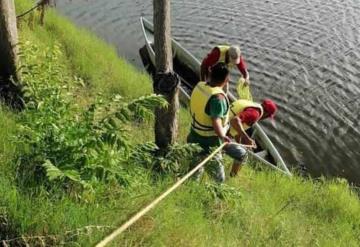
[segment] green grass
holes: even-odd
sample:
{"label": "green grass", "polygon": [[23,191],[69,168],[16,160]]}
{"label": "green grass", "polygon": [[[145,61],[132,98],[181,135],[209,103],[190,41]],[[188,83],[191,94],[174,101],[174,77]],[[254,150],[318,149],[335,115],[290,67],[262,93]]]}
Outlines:
{"label": "green grass", "polygon": [[[138,71],[124,60],[118,58],[114,48],[101,41],[92,34],[83,29],[77,28],[73,24],[63,17],[54,13],[51,8],[46,16],[46,24],[43,28],[39,28],[37,23],[36,16],[33,22],[34,27],[31,29],[24,28],[20,33],[21,40],[30,40],[44,47],[50,46],[56,42],[61,44],[65,55],[63,62],[67,65],[68,69],[67,73],[72,73],[84,79],[91,92],[102,92],[109,95],[119,93],[124,96],[132,98],[151,92],[151,86],[148,75]],[[17,5],[17,12],[19,13],[31,6],[28,1],[16,1]],[[26,26],[26,22],[22,22],[20,26]],[[139,90],[139,84],[142,90]]]}
{"label": "green grass", "polygon": [[[296,176],[291,179],[271,171],[264,170],[259,171],[247,166],[237,178],[227,180],[225,186],[216,186],[206,179],[200,184],[190,181],[176,191],[117,239],[112,246],[360,246],[360,205],[359,198],[343,180],[318,180],[304,179]],[[49,189],[40,187],[36,193],[21,189],[16,182],[15,159],[18,148],[11,138],[17,130],[20,121],[18,114],[0,106],[0,239],[8,239],[21,236],[51,236],[45,239],[50,246],[55,238],[66,242],[66,246],[91,246],[149,202],[174,182],[172,176],[154,177],[152,173],[144,169],[136,173],[129,172],[131,179],[131,186],[125,187],[115,183],[98,185],[93,193],[86,192],[79,194],[64,193],[60,188]],[[74,93],[76,102],[80,105],[87,106],[100,91],[104,98],[118,93],[129,99],[151,92],[150,78],[133,67],[116,55],[115,49],[88,32],[78,28],[52,10],[46,15],[46,25],[41,27],[34,23],[29,26],[26,20],[20,24],[20,42],[29,41],[44,49],[58,43],[63,54],[58,61],[64,66],[64,75],[82,77],[86,87],[78,89]],[[128,124],[129,131],[134,143],[141,143],[153,140],[153,122]],[[189,126],[189,115],[183,108],[180,113],[180,123],[179,142],[184,142]],[[19,13],[31,6],[30,2],[23,0],[16,0],[17,9]],[[35,245],[39,239],[27,239],[30,244]],[[87,226],[99,226],[99,229],[93,227],[83,228]]]}
{"label": "green grass", "polygon": [[11,140],[11,136],[16,130],[16,118],[15,114],[10,111],[4,106],[0,106],[0,171],[1,169],[4,173],[5,172],[10,164],[11,164],[12,160],[15,150],[15,146],[13,145],[13,141]]}
{"label": "green grass", "polygon": [[231,179],[228,184],[240,192],[240,195],[234,195],[226,201],[213,199],[203,185],[192,184],[184,187],[174,195],[161,204],[156,210],[142,222],[134,226],[132,231],[125,233],[119,240],[119,246],[131,243],[135,246],[139,243],[156,246],[160,245],[169,246],[298,246],[358,246],[360,229],[359,203],[358,199],[349,189],[345,183],[325,181],[314,182],[295,177],[292,180],[272,172],[256,172],[247,168],[239,179]]}

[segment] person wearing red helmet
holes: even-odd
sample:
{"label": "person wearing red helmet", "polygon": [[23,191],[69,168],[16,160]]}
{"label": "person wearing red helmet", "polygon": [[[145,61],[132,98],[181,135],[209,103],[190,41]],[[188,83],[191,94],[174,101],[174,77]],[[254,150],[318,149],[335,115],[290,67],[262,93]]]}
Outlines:
{"label": "person wearing red helmet", "polygon": [[[251,138],[249,136],[246,132],[253,124],[261,120],[269,118],[273,119],[277,110],[277,106],[272,100],[268,99],[263,99],[262,103],[258,103],[248,100],[239,99],[231,103],[230,108],[230,121],[231,127],[228,133],[228,135],[235,139],[239,143],[256,147],[255,141]],[[233,164],[230,176],[236,176],[241,168],[241,164],[235,160]]]}

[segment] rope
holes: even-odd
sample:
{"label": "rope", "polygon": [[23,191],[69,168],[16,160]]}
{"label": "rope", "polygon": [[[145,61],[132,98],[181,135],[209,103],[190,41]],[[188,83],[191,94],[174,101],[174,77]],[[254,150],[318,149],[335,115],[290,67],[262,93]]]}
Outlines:
{"label": "rope", "polygon": [[34,5],[36,6],[34,6],[28,10],[17,16],[15,17],[18,19],[26,15],[37,8],[44,3],[42,3],[43,1],[41,0]]}
{"label": "rope", "polygon": [[227,143],[224,143],[215,150],[205,159],[201,162],[194,168],[165,192],[159,196],[152,202],[140,211],[121,226],[109,235],[96,245],[96,247],[103,247],[105,246],[113,240],[120,234],[133,224],[149,211],[161,201],[178,187],[198,170],[207,162],[217,153],[223,149],[226,144]]}

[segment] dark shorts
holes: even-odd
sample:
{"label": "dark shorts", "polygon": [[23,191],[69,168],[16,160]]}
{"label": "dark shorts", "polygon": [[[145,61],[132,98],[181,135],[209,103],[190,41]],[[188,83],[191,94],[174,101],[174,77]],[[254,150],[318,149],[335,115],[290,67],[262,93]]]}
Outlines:
{"label": "dark shorts", "polygon": [[[200,180],[201,177],[205,170],[217,183],[223,183],[225,180],[225,171],[223,163],[222,153],[219,152],[208,162],[194,174],[196,180]],[[245,159],[246,155],[246,150],[238,144],[234,143],[229,143],[224,148],[224,152],[239,163],[240,163]],[[210,148],[202,151],[197,158],[195,163],[193,164],[194,166],[200,162],[208,156],[212,152]]]}

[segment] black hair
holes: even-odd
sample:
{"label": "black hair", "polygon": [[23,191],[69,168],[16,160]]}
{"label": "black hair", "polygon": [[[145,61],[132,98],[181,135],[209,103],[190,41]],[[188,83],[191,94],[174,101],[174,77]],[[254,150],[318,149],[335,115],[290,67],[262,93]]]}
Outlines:
{"label": "black hair", "polygon": [[222,84],[228,76],[229,75],[229,71],[225,63],[221,62],[218,63],[211,67],[211,77],[210,82],[207,83],[211,86],[218,86]]}

